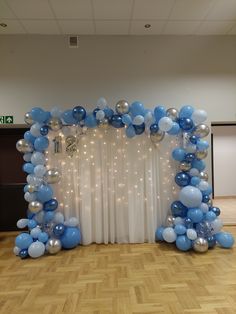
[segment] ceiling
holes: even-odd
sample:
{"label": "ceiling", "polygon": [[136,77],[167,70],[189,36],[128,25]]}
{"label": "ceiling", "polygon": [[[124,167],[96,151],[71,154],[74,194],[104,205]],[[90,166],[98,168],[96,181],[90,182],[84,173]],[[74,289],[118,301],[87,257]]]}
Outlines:
{"label": "ceiling", "polygon": [[[85,35],[236,35],[236,0],[0,0],[0,24],[7,24],[7,27],[0,26],[0,34],[62,34]],[[145,24],[150,24],[150,28],[145,28]]]}

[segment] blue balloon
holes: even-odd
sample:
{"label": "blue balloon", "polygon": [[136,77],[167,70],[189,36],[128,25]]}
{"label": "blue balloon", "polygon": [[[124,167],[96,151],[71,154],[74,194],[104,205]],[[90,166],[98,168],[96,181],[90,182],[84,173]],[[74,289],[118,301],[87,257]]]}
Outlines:
{"label": "blue balloon", "polygon": [[28,222],[28,228],[31,229],[35,228],[37,226],[37,222],[33,219],[30,219]]}
{"label": "blue balloon", "polygon": [[65,230],[65,225],[61,223],[60,223],[56,225],[55,225],[53,229],[53,231],[54,235],[58,237],[62,235],[63,235],[63,234]]}
{"label": "blue balloon", "polygon": [[144,116],[145,114],[145,109],[142,103],[141,103],[137,101],[133,102],[130,106],[130,112],[133,117],[137,115],[141,115]]}
{"label": "blue balloon", "polygon": [[219,216],[221,212],[220,209],[221,208],[215,207],[210,207],[210,211],[214,212],[216,215],[217,216]]}
{"label": "blue balloon", "polygon": [[97,107],[97,108],[94,109],[93,112],[94,117],[96,117],[97,112],[101,109]]}
{"label": "blue balloon", "polygon": [[199,170],[199,171],[203,171],[204,170],[206,166],[204,161],[202,160],[194,159],[196,160],[192,161],[192,168],[195,168]]}
{"label": "blue balloon", "polygon": [[195,154],[191,153],[187,153],[184,160],[187,162],[192,162],[195,158]]}
{"label": "blue balloon", "polygon": [[224,232],[220,232],[215,235],[216,240],[220,245],[221,246],[224,248],[231,248],[234,244],[234,237],[229,233]]}
{"label": "blue balloon", "polygon": [[19,253],[19,257],[22,259],[24,259],[28,257],[28,250],[26,249],[22,249]]}
{"label": "blue balloon", "polygon": [[180,128],[184,130],[184,131],[188,131],[192,129],[194,125],[192,120],[189,118],[180,118],[179,120],[179,124]]}
{"label": "blue balloon", "polygon": [[85,119],[86,115],[86,110],[81,106],[78,106],[74,107],[72,111],[72,116],[73,114],[74,119],[80,122],[80,121]]}
{"label": "blue balloon", "polygon": [[158,132],[159,128],[157,123],[155,123],[151,125],[150,128],[150,133],[153,134]]}
{"label": "blue balloon", "polygon": [[187,229],[186,228],[185,226],[181,224],[177,224],[174,228],[174,230],[177,235],[181,235],[185,234]]}
{"label": "blue balloon", "polygon": [[205,195],[210,195],[212,192],[212,188],[210,185],[207,189],[207,190],[202,191],[202,194]]}
{"label": "blue balloon", "polygon": [[202,199],[202,195],[201,191],[197,188],[190,185],[189,185],[182,188],[179,194],[179,199],[186,207],[191,208],[197,207],[201,205]]}
{"label": "blue balloon", "polygon": [[47,135],[49,131],[49,127],[47,125],[43,125],[40,129],[40,133],[42,136],[46,136]]}
{"label": "blue balloon", "polygon": [[23,166],[23,171],[29,174],[32,174],[34,171],[34,165],[31,163],[25,163]]}
{"label": "blue balloon", "polygon": [[58,205],[58,201],[55,199],[50,199],[50,200],[44,203],[44,205],[43,209],[46,211],[53,211],[57,209]]}
{"label": "blue balloon", "polygon": [[34,141],[34,146],[35,150],[40,151],[38,152],[42,152],[48,147],[49,143],[49,140],[45,137],[44,136],[36,138],[35,143]]}
{"label": "blue balloon", "polygon": [[205,195],[203,194],[202,198],[202,202],[207,203],[208,203],[208,202],[210,199],[209,195]]}
{"label": "blue balloon", "polygon": [[185,158],[185,150],[181,148],[175,148],[172,152],[172,156],[174,160],[179,161],[183,161]]}
{"label": "blue balloon", "polygon": [[208,211],[205,215],[205,219],[206,221],[210,221],[211,222],[215,220],[217,216],[216,215],[213,211]]}
{"label": "blue balloon", "polygon": [[205,150],[209,148],[209,145],[207,141],[205,140],[198,140],[196,145],[198,150],[201,151]]}
{"label": "blue balloon", "polygon": [[97,126],[97,122],[96,118],[93,113],[91,113],[86,116],[84,121],[85,125],[89,128],[95,128]]}
{"label": "blue balloon", "polygon": [[191,179],[190,183],[192,184],[190,185],[196,186],[200,183],[201,179],[199,177],[195,176],[194,175]]}
{"label": "blue balloon", "polygon": [[49,119],[53,118],[52,117],[51,112],[47,111],[45,113],[45,117],[46,117],[44,121],[46,124],[48,123]]}
{"label": "blue balloon", "polygon": [[198,208],[191,208],[188,210],[187,217],[191,219],[193,223],[198,223],[202,221],[203,217],[203,212]]}
{"label": "blue balloon", "polygon": [[26,131],[24,134],[24,139],[28,142],[32,144],[33,144],[36,138],[36,137],[32,135],[30,131]]}
{"label": "blue balloon", "polygon": [[144,123],[140,125],[134,125],[135,133],[138,135],[142,134],[145,130],[145,124]]}
{"label": "blue balloon", "polygon": [[209,248],[213,248],[216,244],[216,240],[214,235],[207,237],[208,245]]}
{"label": "blue balloon", "polygon": [[62,118],[66,124],[70,125],[74,124],[77,124],[77,120],[73,117],[73,113],[72,110],[67,110],[62,113]]}
{"label": "blue balloon", "polygon": [[34,108],[32,108],[31,113],[32,119],[37,122],[42,123],[47,119],[47,114],[43,109],[36,107]]}
{"label": "blue balloon", "polygon": [[45,243],[48,241],[48,237],[49,238],[47,233],[45,232],[41,232],[38,236],[38,240],[41,242]]}
{"label": "blue balloon", "polygon": [[27,210],[27,218],[29,219],[31,219],[36,215],[33,213],[29,210]]}
{"label": "blue balloon", "polygon": [[126,114],[122,115],[122,122],[126,125],[128,126],[132,124],[132,120],[129,114]]}
{"label": "blue balloon", "polygon": [[158,123],[160,119],[166,116],[166,111],[165,107],[161,106],[157,106],[156,108],[155,106],[154,112],[154,116],[157,123]]}
{"label": "blue balloon", "polygon": [[66,227],[64,232],[63,234],[60,238],[62,246],[65,249],[71,249],[75,247],[80,244],[81,240],[80,230],[78,228],[74,227]]}
{"label": "blue balloon", "polygon": [[126,132],[126,136],[129,138],[131,138],[135,136],[136,135],[135,130],[133,125],[132,124],[128,126],[125,131]]}
{"label": "blue balloon", "polygon": [[29,247],[32,242],[33,244],[33,238],[27,233],[24,232],[20,234],[16,237],[15,241],[15,245],[21,249],[28,249],[28,247]]}
{"label": "blue balloon", "polygon": [[164,241],[163,236],[162,235],[165,228],[162,226],[160,227],[158,227],[155,233],[155,241]]}
{"label": "blue balloon", "polygon": [[55,215],[55,212],[53,211],[48,211],[46,212],[45,213],[45,214],[43,218],[45,224],[46,223],[50,223],[53,219]]}
{"label": "blue balloon", "polygon": [[180,172],[176,174],[175,179],[176,184],[180,186],[185,186],[189,185],[190,181],[190,176],[186,173],[184,172]]}
{"label": "blue balloon", "polygon": [[53,195],[53,191],[51,187],[48,185],[42,185],[38,188],[37,195],[37,199],[41,202],[43,203],[48,201],[52,199]]}
{"label": "blue balloon", "polygon": [[198,137],[194,135],[192,135],[189,139],[192,144],[196,145],[198,140]]}
{"label": "blue balloon", "polygon": [[179,116],[181,118],[189,118],[191,117],[193,112],[194,112],[194,108],[192,106],[186,105],[188,106],[184,106],[180,109]]}
{"label": "blue balloon", "polygon": [[105,118],[109,119],[114,115],[114,111],[110,108],[106,107],[108,108],[104,108],[104,110],[103,110],[105,114]]}
{"label": "blue balloon", "polygon": [[172,128],[167,132],[168,134],[173,135],[177,135],[180,131],[180,127],[178,123],[174,122],[173,123]]}
{"label": "blue balloon", "polygon": [[171,211],[173,216],[176,217],[182,217],[182,218],[186,217],[188,209],[187,207],[183,205],[180,201],[174,201],[171,205]]}
{"label": "blue balloon", "polygon": [[188,251],[192,246],[192,241],[185,235],[179,235],[176,240],[176,246],[179,250],[184,251]]}
{"label": "blue balloon", "polygon": [[124,123],[122,121],[122,117],[119,115],[115,114],[111,117],[110,121],[111,125],[116,128],[120,128],[124,127]]}

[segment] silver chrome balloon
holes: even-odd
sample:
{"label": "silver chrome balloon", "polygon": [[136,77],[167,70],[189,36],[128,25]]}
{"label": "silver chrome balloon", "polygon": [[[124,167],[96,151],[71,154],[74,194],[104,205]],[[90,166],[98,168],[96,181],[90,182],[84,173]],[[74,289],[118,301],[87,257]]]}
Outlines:
{"label": "silver chrome balloon", "polygon": [[173,227],[174,225],[175,219],[172,215],[168,215],[166,219],[166,227]]}
{"label": "silver chrome balloon", "polygon": [[52,184],[57,183],[59,182],[61,178],[61,174],[59,170],[55,168],[54,168],[47,170],[47,171],[44,176],[44,179],[47,183]]}
{"label": "silver chrome balloon", "polygon": [[105,119],[99,121],[98,123],[98,127],[102,129],[108,129],[109,127],[109,120],[105,118]]}
{"label": "silver chrome balloon", "polygon": [[119,101],[118,101],[115,107],[117,113],[121,114],[125,114],[129,112],[129,103],[125,100],[121,100]]}
{"label": "silver chrome balloon", "polygon": [[208,181],[208,174],[207,173],[202,171],[202,172],[199,173],[199,178],[205,181]]}
{"label": "silver chrome balloon", "polygon": [[16,148],[19,152],[24,153],[29,153],[33,151],[33,147],[31,143],[28,143],[25,139],[22,139],[18,140],[16,144]]}
{"label": "silver chrome balloon", "polygon": [[203,159],[207,157],[208,153],[208,151],[206,150],[202,150],[204,151],[198,151],[194,154],[196,154],[196,158],[199,159]]}
{"label": "silver chrome balloon", "polygon": [[61,249],[62,248],[61,241],[58,239],[57,239],[52,238],[48,240],[46,244],[46,249],[50,254],[54,254],[58,253]]}
{"label": "silver chrome balloon", "polygon": [[36,213],[40,211],[40,209],[41,211],[43,207],[42,203],[41,203],[37,201],[33,201],[29,203],[28,208],[31,212]]}
{"label": "silver chrome balloon", "polygon": [[195,135],[201,138],[205,137],[209,134],[210,130],[208,126],[204,124],[199,124],[199,126],[198,124],[193,132],[193,135]]}
{"label": "silver chrome balloon", "polygon": [[165,132],[161,131],[162,130],[158,130],[158,132],[150,134],[150,138],[153,143],[158,143],[162,141],[165,135]]}
{"label": "silver chrome balloon", "polygon": [[190,165],[192,164],[184,161],[182,162],[180,162],[179,167],[180,170],[185,171],[185,172],[190,170],[192,166]]}
{"label": "silver chrome balloon", "polygon": [[30,112],[26,112],[28,113],[25,113],[24,120],[26,124],[30,125],[34,124],[34,120],[33,120]]}
{"label": "silver chrome balloon", "polygon": [[62,127],[62,122],[59,118],[55,117],[53,117],[49,119],[48,124],[49,128],[54,131],[57,131],[61,129]]}
{"label": "silver chrome balloon", "polygon": [[207,251],[208,249],[208,241],[205,239],[201,237],[198,237],[198,238],[194,240],[193,245],[194,252],[195,251],[201,253],[203,253]]}
{"label": "silver chrome balloon", "polygon": [[179,111],[175,108],[169,108],[166,112],[167,117],[168,117],[174,121],[177,121],[179,115]]}

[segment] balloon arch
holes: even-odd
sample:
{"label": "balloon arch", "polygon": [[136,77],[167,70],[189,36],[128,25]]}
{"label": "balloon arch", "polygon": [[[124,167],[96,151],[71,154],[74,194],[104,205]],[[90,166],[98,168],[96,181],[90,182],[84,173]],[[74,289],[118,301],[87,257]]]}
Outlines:
{"label": "balloon arch", "polygon": [[[131,138],[137,136],[145,132],[154,145],[162,141],[166,134],[182,137],[182,145],[172,150],[172,157],[179,165],[179,169],[175,177],[175,182],[180,189],[178,199],[172,203],[165,225],[157,228],[155,236],[156,241],[165,241],[169,243],[174,243],[179,250],[184,251],[192,250],[203,253],[217,244],[225,248],[233,247],[234,239],[231,234],[221,231],[223,224],[219,217],[220,209],[213,206],[211,196],[212,190],[208,182],[208,174],[204,172],[205,166],[203,159],[207,157],[208,142],[202,139],[209,134],[209,127],[204,123],[208,117],[204,110],[195,109],[191,106],[183,106],[179,111],[174,108],[166,109],[162,106],[157,106],[152,110],[144,108],[143,104],[137,101],[130,104],[124,100],[119,101],[115,107],[115,111],[108,106],[105,98],[100,98],[97,103],[97,107],[91,113],[81,106],[77,106],[71,110],[61,111],[57,108],[53,108],[50,113],[40,108],[34,108],[29,112],[25,114],[25,122],[30,126],[30,130],[25,132],[24,139],[19,140],[16,145],[17,150],[23,154],[24,163],[23,169],[27,174],[27,183],[24,188],[25,200],[29,202],[27,214],[27,218],[20,219],[17,223],[18,228],[28,228],[29,232],[23,232],[17,236],[15,242],[14,253],[22,258],[31,257],[36,258],[46,254],[55,254],[62,249],[72,249],[81,243],[81,236],[78,219],[74,216],[66,220],[62,213],[58,211],[58,201],[53,196],[52,184],[57,184],[61,178],[61,172],[56,168],[51,168],[46,167],[47,160],[45,152],[49,145],[48,132],[56,132],[69,125],[75,125],[83,131],[89,128],[109,129],[109,127],[120,128],[125,128],[126,137]],[[71,136],[67,136],[67,149],[68,155],[76,150],[75,139]],[[54,153],[60,152],[61,147],[60,138],[54,137]]]}

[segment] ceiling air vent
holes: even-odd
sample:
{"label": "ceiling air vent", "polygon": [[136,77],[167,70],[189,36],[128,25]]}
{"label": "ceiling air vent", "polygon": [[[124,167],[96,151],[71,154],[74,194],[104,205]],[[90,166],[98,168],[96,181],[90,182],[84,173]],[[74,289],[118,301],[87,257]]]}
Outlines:
{"label": "ceiling air vent", "polygon": [[69,48],[78,48],[78,43],[79,41],[78,36],[69,36]]}

